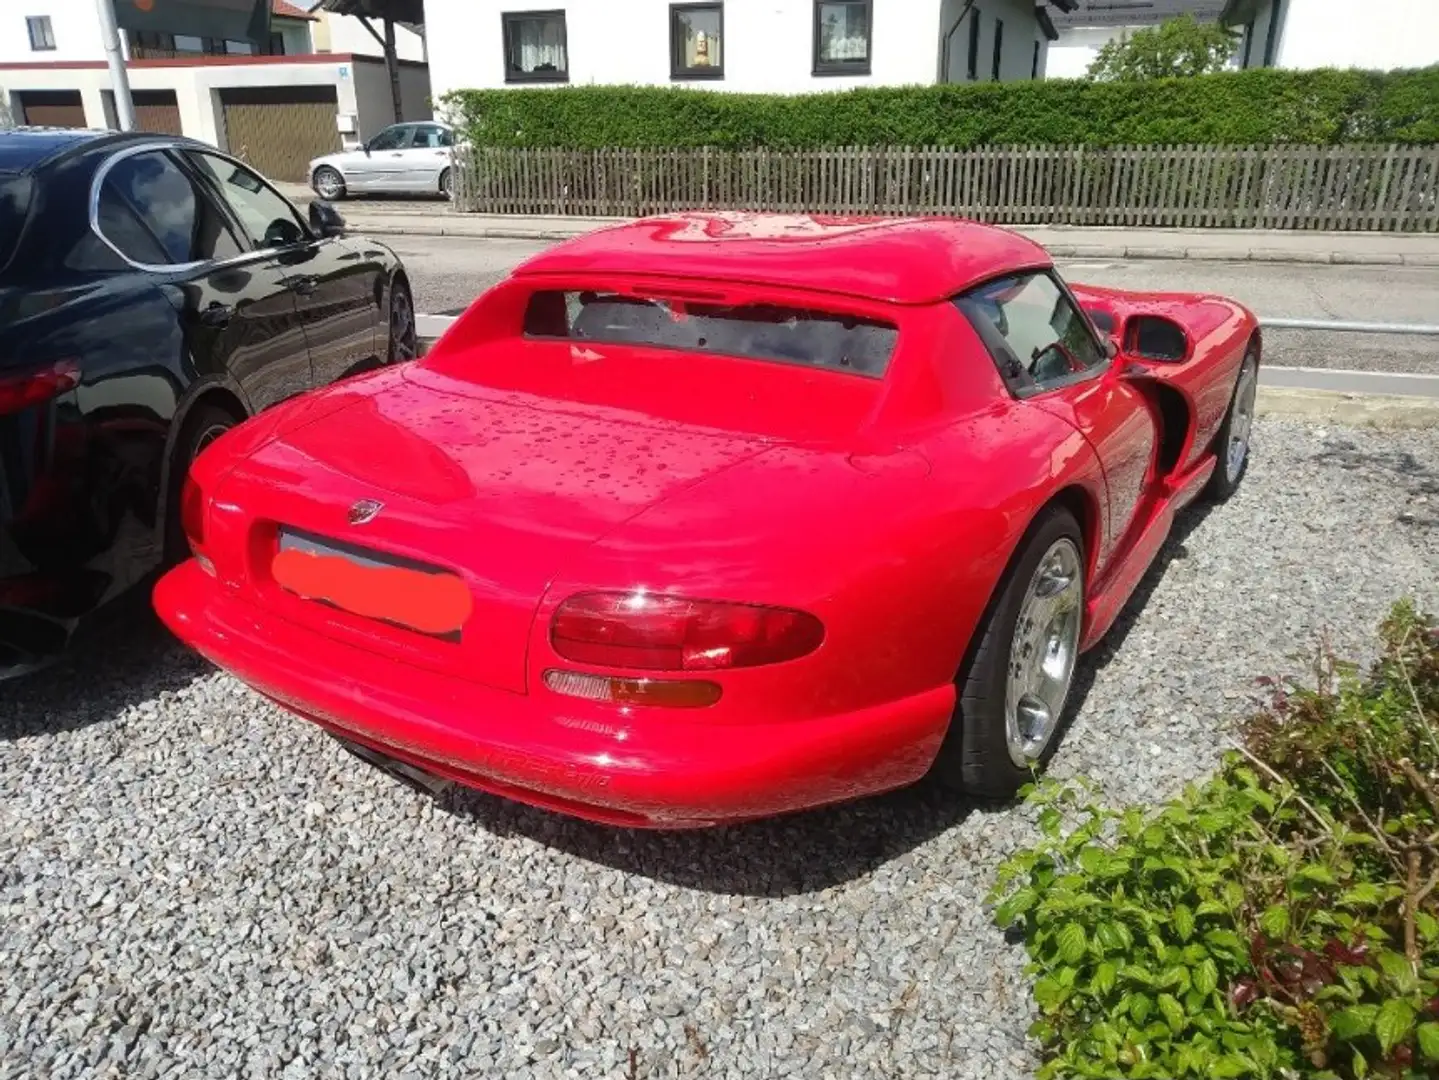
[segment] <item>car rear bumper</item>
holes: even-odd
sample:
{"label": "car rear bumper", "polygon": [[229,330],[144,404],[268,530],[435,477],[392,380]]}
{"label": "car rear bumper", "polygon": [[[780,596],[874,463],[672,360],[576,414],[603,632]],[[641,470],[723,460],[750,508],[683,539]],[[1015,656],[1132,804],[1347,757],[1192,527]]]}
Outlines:
{"label": "car rear bumper", "polygon": [[167,574],[155,588],[155,608],[178,637],[273,700],[338,734],[457,782],[527,803],[611,824],[655,828],[687,828],[752,819],[836,802],[903,786],[926,773],[944,736],[955,701],[950,685],[879,707],[821,719],[750,725],[710,724],[673,711],[621,710],[551,695],[516,695],[432,673],[332,639],[268,613],[221,586],[192,560]]}

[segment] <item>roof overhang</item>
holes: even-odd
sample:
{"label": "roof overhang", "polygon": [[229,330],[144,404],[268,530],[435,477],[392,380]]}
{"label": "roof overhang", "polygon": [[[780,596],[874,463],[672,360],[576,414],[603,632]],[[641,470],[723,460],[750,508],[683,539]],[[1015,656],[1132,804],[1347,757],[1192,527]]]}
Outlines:
{"label": "roof overhang", "polygon": [[167,0],[163,3],[147,2],[143,0],[119,0],[115,4],[116,23],[119,28],[129,31],[149,31],[250,42],[265,42],[269,39],[271,12],[270,0]]}
{"label": "roof overhang", "polygon": [[1045,6],[1040,5],[1035,7],[1035,17],[1038,25],[1045,38],[1051,42],[1058,40],[1059,34],[1054,22]]}
{"label": "roof overhang", "polygon": [[1268,4],[1270,0],[1226,0],[1218,19],[1223,24],[1232,26],[1246,24],[1255,19],[1263,8]]}
{"label": "roof overhang", "polygon": [[333,14],[391,20],[397,22],[424,25],[424,0],[321,0],[319,7]]}

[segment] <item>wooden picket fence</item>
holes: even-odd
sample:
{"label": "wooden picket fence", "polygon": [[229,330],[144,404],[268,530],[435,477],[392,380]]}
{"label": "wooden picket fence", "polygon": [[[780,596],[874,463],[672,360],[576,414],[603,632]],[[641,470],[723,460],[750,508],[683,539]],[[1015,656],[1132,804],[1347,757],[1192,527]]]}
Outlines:
{"label": "wooden picket fence", "polygon": [[457,148],[457,210],[503,214],[625,217],[697,209],[734,209],[837,214],[952,214],[995,223],[1439,232],[1439,146],[1347,145],[1246,147],[1216,146],[1128,147],[996,146],[965,150],[939,147],[849,147],[818,150],[620,149],[600,150]]}

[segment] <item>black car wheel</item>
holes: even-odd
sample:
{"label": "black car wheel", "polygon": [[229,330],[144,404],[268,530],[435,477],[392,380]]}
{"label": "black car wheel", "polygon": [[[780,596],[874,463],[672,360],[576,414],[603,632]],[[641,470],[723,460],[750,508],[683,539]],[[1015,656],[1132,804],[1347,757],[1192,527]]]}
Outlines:
{"label": "black car wheel", "polygon": [[1204,493],[1211,501],[1220,502],[1227,500],[1237,489],[1247,469],[1250,453],[1250,441],[1255,410],[1259,359],[1258,349],[1251,344],[1242,363],[1225,420],[1215,438],[1214,449],[1217,459],[1215,469]]}
{"label": "black car wheel", "polygon": [[314,190],[322,199],[334,201],[344,198],[346,194],[346,186],[343,178],[338,171],[328,166],[324,166],[316,170],[312,181]]}
{"label": "black car wheel", "polygon": [[448,200],[452,200],[454,195],[453,188],[453,177],[451,169],[447,168],[441,174],[439,182],[440,193]]}
{"label": "black car wheel", "polygon": [[391,287],[389,326],[389,341],[387,362],[392,364],[414,359],[418,356],[418,337],[413,302],[408,288],[402,280],[396,280]]}
{"label": "black car wheel", "polygon": [[167,505],[165,555],[166,565],[174,565],[185,558],[189,550],[182,523],[180,506],[184,481],[194,460],[212,443],[239,422],[233,414],[218,405],[200,403],[189,415],[176,445],[171,468]]}
{"label": "black car wheel", "polygon": [[1034,522],[1000,583],[996,597],[978,628],[956,681],[958,703],[935,768],[942,782],[983,798],[1008,799],[1042,767],[1055,748],[1078,656],[1085,599],[1084,551],[1080,527],[1069,510],[1053,506]]}

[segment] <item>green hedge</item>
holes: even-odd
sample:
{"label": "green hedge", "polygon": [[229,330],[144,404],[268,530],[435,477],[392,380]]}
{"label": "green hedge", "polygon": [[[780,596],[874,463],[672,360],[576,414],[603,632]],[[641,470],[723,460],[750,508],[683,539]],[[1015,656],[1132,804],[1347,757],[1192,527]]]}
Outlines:
{"label": "green hedge", "polygon": [[880,88],[789,96],[745,94],[662,87],[603,86],[456,91],[443,102],[476,145],[503,147],[801,147],[863,145],[1083,144],[1087,145],[1240,144],[1374,142],[1439,143],[1439,65],[1435,68],[1388,73],[1325,70],[1302,72],[1261,69],[1186,78],[1124,83],[1065,80]]}

